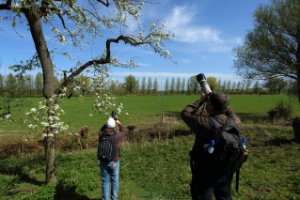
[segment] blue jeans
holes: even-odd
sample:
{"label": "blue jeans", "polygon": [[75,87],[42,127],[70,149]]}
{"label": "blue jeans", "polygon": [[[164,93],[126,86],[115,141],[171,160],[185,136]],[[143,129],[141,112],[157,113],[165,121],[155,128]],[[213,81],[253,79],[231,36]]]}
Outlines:
{"label": "blue jeans", "polygon": [[109,161],[111,162],[105,161],[100,161],[101,174],[102,180],[102,200],[109,200],[110,192],[110,181],[111,183],[111,199],[113,200],[117,200],[118,198],[119,181],[120,161]]}

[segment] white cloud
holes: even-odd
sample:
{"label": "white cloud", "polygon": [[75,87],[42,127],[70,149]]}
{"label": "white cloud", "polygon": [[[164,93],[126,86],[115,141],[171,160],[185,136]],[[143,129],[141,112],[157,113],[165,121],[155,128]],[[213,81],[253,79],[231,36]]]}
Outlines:
{"label": "white cloud", "polygon": [[175,34],[175,40],[177,40],[183,42],[191,43],[198,42],[206,42],[221,43],[223,42],[221,38],[220,37],[220,31],[217,30],[213,28],[205,26],[199,26],[192,24],[194,23],[196,14],[189,8],[185,6],[178,6],[174,8],[169,16],[167,16],[163,22],[166,26],[168,30],[169,30]]}
{"label": "white cloud", "polygon": [[167,29],[175,34],[175,41],[184,43],[188,44],[189,52],[193,52],[197,53],[202,52],[230,52],[236,46],[242,43],[242,38],[238,37],[224,38],[221,31],[216,28],[212,27],[208,25],[202,25],[197,22],[199,17],[199,13],[193,7],[189,6],[177,6],[172,9],[170,14],[164,18],[163,23],[165,24]]}

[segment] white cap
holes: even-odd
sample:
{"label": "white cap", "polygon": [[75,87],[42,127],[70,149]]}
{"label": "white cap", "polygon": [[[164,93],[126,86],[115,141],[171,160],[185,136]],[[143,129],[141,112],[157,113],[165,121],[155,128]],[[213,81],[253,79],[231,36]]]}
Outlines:
{"label": "white cap", "polygon": [[116,124],[115,120],[111,117],[109,117],[107,122],[106,123],[107,127],[110,128],[115,128]]}

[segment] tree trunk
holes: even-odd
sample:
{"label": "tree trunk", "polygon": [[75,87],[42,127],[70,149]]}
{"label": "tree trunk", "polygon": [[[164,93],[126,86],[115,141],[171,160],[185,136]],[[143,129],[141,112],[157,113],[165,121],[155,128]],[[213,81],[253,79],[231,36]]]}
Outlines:
{"label": "tree trunk", "polygon": [[[41,64],[43,76],[43,95],[47,101],[47,105],[50,111],[51,111],[54,104],[51,100],[51,97],[53,97],[55,88],[54,83],[54,72],[53,65],[43,32],[42,27],[40,10],[36,6],[32,5],[28,10],[24,11],[26,17],[28,21],[30,29],[38,55]],[[47,135],[45,139],[45,148],[46,170],[46,184],[56,181],[55,174],[55,129],[47,127],[45,131]],[[50,117],[54,114],[50,112],[48,114],[48,122]]]}
{"label": "tree trunk", "polygon": [[49,136],[45,138],[45,150],[46,168],[46,181],[45,179],[46,184],[53,182],[56,182],[55,171],[55,135],[53,137],[49,137]]}
{"label": "tree trunk", "polygon": [[297,93],[298,101],[300,104],[300,63],[298,63],[296,64],[297,76]]}
{"label": "tree trunk", "polygon": [[296,63],[294,64],[296,69],[297,77],[297,94],[299,104],[300,102],[300,24],[298,19],[297,28],[297,33],[296,33],[298,48],[297,46],[296,57]]}
{"label": "tree trunk", "polygon": [[296,117],[293,121],[292,125],[294,133],[294,138],[296,142],[300,143],[300,118],[298,117]]}

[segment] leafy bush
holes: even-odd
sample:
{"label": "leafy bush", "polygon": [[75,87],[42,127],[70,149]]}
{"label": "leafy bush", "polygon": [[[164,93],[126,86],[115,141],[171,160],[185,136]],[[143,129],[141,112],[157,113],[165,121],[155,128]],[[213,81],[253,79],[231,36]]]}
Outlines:
{"label": "leafy bush", "polygon": [[291,104],[285,105],[283,101],[280,101],[275,107],[268,111],[268,114],[270,121],[277,121],[284,120],[288,120],[290,119],[292,115],[292,111]]}

